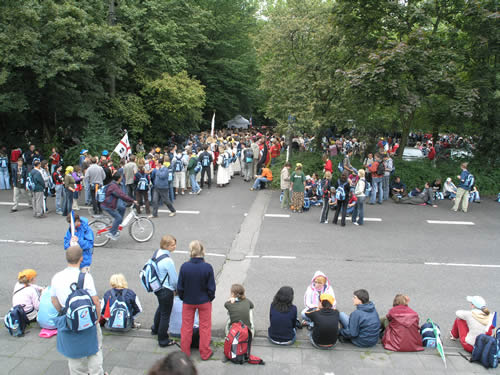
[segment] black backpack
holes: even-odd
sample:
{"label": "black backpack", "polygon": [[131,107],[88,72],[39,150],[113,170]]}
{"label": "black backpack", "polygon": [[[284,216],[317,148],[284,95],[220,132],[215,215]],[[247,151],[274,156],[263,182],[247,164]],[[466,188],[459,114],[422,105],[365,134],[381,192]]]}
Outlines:
{"label": "black backpack", "polygon": [[379,175],[384,175],[385,171],[385,167],[383,161],[380,161],[377,167],[376,174]]}
{"label": "black backpack", "polygon": [[485,334],[481,334],[477,336],[470,361],[471,362],[480,362],[484,367],[489,368],[494,368],[498,367],[498,358],[500,350],[500,328],[498,328],[496,338]]}
{"label": "black backpack", "polygon": [[24,335],[26,327],[29,323],[29,321],[24,310],[23,305],[17,305],[12,307],[9,312],[5,315],[4,320],[4,325],[8,330],[11,336],[19,337]]}

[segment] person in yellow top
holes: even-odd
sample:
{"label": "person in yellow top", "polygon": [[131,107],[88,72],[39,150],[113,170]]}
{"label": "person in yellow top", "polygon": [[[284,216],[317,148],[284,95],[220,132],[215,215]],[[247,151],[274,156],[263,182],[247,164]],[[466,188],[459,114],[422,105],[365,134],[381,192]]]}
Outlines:
{"label": "person in yellow top", "polygon": [[273,178],[271,170],[268,168],[264,167],[262,170],[261,175],[256,175],[255,177],[256,179],[253,186],[250,190],[260,190],[261,184],[262,183],[264,183],[271,182]]}

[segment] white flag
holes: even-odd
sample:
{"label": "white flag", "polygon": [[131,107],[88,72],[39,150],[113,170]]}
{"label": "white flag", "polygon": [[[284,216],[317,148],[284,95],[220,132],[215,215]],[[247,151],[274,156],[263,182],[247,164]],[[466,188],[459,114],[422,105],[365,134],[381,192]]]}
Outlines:
{"label": "white flag", "polygon": [[122,139],[116,147],[115,146],[114,152],[118,154],[121,158],[128,157],[131,153],[131,149],[128,138],[128,133],[126,133]]}
{"label": "white flag", "polygon": [[214,112],[211,124],[211,137],[214,137],[214,133],[215,121],[215,110]]}

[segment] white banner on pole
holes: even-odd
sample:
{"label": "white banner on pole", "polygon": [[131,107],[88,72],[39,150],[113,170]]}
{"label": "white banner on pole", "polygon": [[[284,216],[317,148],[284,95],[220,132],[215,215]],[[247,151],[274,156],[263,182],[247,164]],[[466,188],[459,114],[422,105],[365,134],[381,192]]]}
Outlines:
{"label": "white banner on pole", "polygon": [[211,124],[211,137],[214,137],[214,133],[215,121],[215,110],[214,112]]}
{"label": "white banner on pole", "polygon": [[116,147],[115,146],[114,152],[118,154],[121,158],[128,158],[128,156],[132,154],[131,149],[128,138],[128,133],[126,133],[122,139]]}

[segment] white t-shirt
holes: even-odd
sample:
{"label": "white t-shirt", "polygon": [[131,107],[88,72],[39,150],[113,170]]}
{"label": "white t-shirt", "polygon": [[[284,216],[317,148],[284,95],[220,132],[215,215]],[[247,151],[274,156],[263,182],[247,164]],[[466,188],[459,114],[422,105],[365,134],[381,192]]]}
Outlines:
{"label": "white t-shirt", "polygon": [[[70,287],[72,283],[77,283],[80,272],[79,267],[67,267],[67,268],[59,272],[53,276],[51,283],[51,297],[57,297],[58,300],[61,306],[64,307],[67,299],[71,291]],[[89,273],[86,273],[83,287],[90,295],[92,297],[97,295],[93,278]]]}

